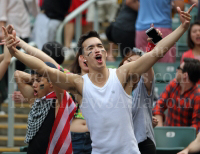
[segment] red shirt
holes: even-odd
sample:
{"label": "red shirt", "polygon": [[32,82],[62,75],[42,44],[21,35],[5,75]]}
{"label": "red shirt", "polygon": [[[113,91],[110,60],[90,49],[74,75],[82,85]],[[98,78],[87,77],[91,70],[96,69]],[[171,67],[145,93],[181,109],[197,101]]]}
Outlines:
{"label": "red shirt", "polygon": [[195,59],[193,52],[192,54],[192,49],[189,50],[183,53],[181,60],[181,64],[182,63],[184,58],[191,58]]}
{"label": "red shirt", "polygon": [[156,115],[162,115],[164,118],[164,112],[167,108],[168,109],[167,116],[166,114],[165,126],[191,126],[196,128],[197,132],[200,128],[200,89],[196,86],[198,85],[193,86],[192,88],[188,90],[182,95],[180,93],[180,85],[176,82],[176,78],[167,85],[164,91],[160,96],[159,100],[157,101],[155,106],[153,110],[153,114]]}

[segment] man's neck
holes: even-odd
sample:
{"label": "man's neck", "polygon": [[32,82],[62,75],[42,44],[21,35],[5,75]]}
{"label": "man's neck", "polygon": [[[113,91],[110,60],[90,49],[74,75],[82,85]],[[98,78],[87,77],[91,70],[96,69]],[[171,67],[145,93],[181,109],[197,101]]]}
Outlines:
{"label": "man's neck", "polygon": [[109,69],[105,67],[103,69],[99,70],[93,70],[89,69],[91,70],[88,74],[88,76],[93,84],[99,87],[103,87],[106,83],[109,77]]}
{"label": "man's neck", "polygon": [[194,86],[194,84],[190,81],[186,81],[182,83],[180,83],[181,91],[181,95],[185,93],[183,92],[185,92]]}

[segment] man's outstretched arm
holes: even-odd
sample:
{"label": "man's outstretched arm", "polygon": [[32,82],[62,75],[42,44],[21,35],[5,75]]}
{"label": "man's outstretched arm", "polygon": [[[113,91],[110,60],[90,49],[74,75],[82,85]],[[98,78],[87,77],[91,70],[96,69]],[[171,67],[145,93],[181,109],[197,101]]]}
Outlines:
{"label": "man's outstretched arm", "polygon": [[[49,62],[53,63],[58,69],[58,63],[52,58],[48,55],[42,51],[34,47],[23,41],[23,40],[16,36],[16,38],[15,39],[20,41],[18,45],[16,46],[18,46],[26,51],[27,54],[28,52],[28,54],[38,58],[45,62]],[[8,25],[6,28],[6,29],[8,33],[8,34],[12,34],[15,29],[14,28],[12,25]]]}
{"label": "man's outstretched arm", "polygon": [[[82,82],[82,77],[78,75],[74,74],[65,74],[62,72],[58,70],[47,66],[44,62],[37,58],[30,55],[28,55],[16,49],[15,45],[19,42],[15,41],[14,41],[15,36],[11,35],[8,35],[8,33],[4,26],[3,28],[4,34],[5,34],[5,38],[6,46],[7,46],[9,50],[11,55],[15,57],[27,66],[34,70],[45,77],[47,77],[57,86],[63,89],[68,90],[72,88],[76,88],[77,85],[80,85],[80,82]],[[82,91],[81,87],[79,86],[80,88],[77,89],[82,95]]]}
{"label": "man's outstretched arm", "polygon": [[[177,8],[178,11],[180,15],[184,20],[180,26],[170,34],[161,40],[151,52],[147,53],[140,58],[134,62],[131,62],[119,68],[118,72],[121,72],[121,74],[125,73],[128,74],[126,78],[128,79],[130,75],[132,75],[136,74],[139,76],[148,71],[158,60],[164,56],[167,52],[186,31],[189,27],[191,18],[190,16],[190,12],[195,5],[194,3],[188,10],[187,12],[180,11],[180,8]],[[123,76],[118,73],[118,77],[121,79],[119,80],[123,80],[121,76]]]}

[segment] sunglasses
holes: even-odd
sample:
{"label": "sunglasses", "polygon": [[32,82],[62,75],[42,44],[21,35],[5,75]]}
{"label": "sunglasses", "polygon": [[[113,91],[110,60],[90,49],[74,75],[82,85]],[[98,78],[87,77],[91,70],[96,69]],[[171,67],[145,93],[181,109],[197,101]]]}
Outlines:
{"label": "sunglasses", "polygon": [[177,70],[182,70],[183,72],[183,69],[179,66],[178,65]]}

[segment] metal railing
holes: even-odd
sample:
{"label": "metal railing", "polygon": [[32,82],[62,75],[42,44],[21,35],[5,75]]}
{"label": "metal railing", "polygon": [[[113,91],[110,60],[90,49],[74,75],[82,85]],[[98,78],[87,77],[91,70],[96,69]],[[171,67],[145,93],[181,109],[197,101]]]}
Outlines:
{"label": "metal railing", "polygon": [[73,12],[68,15],[60,25],[57,31],[56,36],[56,41],[61,44],[63,44],[63,38],[62,40],[64,26],[70,21],[75,18],[76,18],[75,35],[75,39],[77,43],[78,41],[78,40],[80,37],[82,33],[82,23],[81,25],[82,21],[81,22],[82,18],[82,12],[87,9],[90,5],[94,3],[94,27],[93,29],[98,32],[99,28],[98,21],[98,12],[97,3],[95,3],[99,0],[88,0],[79,7],[73,11]]}
{"label": "metal railing", "polygon": [[[15,70],[15,63],[17,59],[14,57],[12,57],[10,64],[8,68],[8,101],[9,99],[8,104],[8,139],[7,146],[9,147],[13,147],[14,145],[14,115],[15,111],[14,102],[10,96],[12,93],[13,95],[14,89],[15,91],[14,87],[14,83],[13,78]],[[31,43],[27,43],[30,45],[36,47],[36,44],[33,42],[29,42]],[[22,49],[20,49],[21,52],[26,52]]]}

